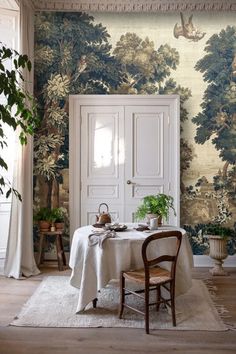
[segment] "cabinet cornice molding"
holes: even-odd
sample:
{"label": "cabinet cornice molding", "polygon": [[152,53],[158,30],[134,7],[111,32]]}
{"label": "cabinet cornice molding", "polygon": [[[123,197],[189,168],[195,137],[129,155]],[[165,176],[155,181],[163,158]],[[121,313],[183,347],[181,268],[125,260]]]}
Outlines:
{"label": "cabinet cornice molding", "polygon": [[158,12],[193,11],[236,11],[236,0],[142,0],[144,1],[136,0],[32,0],[36,11],[70,11],[93,12],[146,12]]}

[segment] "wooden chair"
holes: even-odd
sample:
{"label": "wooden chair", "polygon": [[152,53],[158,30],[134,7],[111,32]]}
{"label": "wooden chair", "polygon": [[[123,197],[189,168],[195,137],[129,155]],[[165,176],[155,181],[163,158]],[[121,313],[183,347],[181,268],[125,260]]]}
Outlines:
{"label": "wooden chair", "polygon": [[[126,271],[121,271],[120,280],[120,301],[119,318],[122,318],[124,307],[126,307],[145,316],[145,329],[147,334],[149,334],[149,307],[152,305],[156,305],[157,312],[161,303],[163,303],[171,308],[173,326],[176,326],[175,303],[175,281],[176,265],[183,234],[179,231],[169,231],[153,234],[146,238],[142,246],[142,255],[144,266],[142,269]],[[153,259],[148,259],[147,253],[147,246],[152,247],[151,242],[160,240],[161,239],[166,239],[176,237],[176,244],[175,249],[172,255],[161,255]],[[125,303],[125,296],[131,294],[136,295],[144,300],[145,304],[145,308],[144,312],[132,307]],[[142,290],[130,290],[125,287],[125,280],[129,280],[136,283],[142,284]],[[157,265],[161,262],[171,262],[171,268],[169,271]],[[156,302],[150,303],[149,294],[151,290],[156,290]],[[162,296],[161,291],[162,287],[166,289],[171,296],[167,299]],[[139,294],[144,293],[144,296]]]}

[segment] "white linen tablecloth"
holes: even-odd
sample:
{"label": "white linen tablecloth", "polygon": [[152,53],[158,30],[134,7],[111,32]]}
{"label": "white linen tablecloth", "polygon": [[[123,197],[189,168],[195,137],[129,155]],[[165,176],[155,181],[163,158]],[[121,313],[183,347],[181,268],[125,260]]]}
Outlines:
{"label": "white linen tablecloth", "polygon": [[[177,230],[181,231],[183,235],[176,271],[176,295],[184,293],[188,291],[192,284],[191,270],[193,266],[193,257],[191,248],[185,230],[176,227],[166,226],[161,227],[151,233],[147,233],[134,230],[135,224],[127,224],[128,228],[127,231],[117,232],[115,238],[109,238],[104,241],[102,249],[98,244],[91,246],[88,243],[88,237],[95,229],[91,226],[85,226],[78,229],[74,232],[71,248],[69,265],[72,270],[70,281],[71,285],[80,289],[78,299],[78,303],[76,312],[82,311],[91,301],[97,297],[98,291],[104,287],[113,279],[119,279],[120,271],[143,267],[143,263],[141,253],[141,249],[144,239],[153,233],[164,231]],[[175,244],[174,238],[172,243],[160,239],[158,249],[154,250],[156,256],[161,253],[171,252]],[[169,264],[162,264],[163,268],[168,268]]]}

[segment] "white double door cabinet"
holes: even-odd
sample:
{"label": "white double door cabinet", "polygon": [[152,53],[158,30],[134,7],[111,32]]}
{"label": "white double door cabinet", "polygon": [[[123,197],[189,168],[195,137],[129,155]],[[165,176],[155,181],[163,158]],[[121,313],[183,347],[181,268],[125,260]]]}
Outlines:
{"label": "white double door cabinet", "polygon": [[[95,223],[99,204],[103,202],[108,204],[110,213],[113,219],[125,222],[132,222],[137,207],[143,197],[150,194],[164,193],[172,195],[175,201],[175,206],[178,216],[179,202],[179,103],[178,96],[139,96],[117,95],[104,96],[90,95],[70,96],[70,210],[72,231],[79,226]],[[169,223],[178,225],[178,218],[171,214]]]}

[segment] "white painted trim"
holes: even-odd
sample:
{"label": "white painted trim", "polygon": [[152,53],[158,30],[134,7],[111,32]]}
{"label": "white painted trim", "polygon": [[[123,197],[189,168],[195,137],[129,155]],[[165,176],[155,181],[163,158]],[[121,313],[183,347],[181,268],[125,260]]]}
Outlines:
{"label": "white painted trim", "polygon": [[6,255],[6,248],[0,248],[0,259],[5,259]]}
{"label": "white painted trim", "polygon": [[[213,260],[209,257],[211,256],[203,255],[194,255],[194,267],[213,267]],[[234,256],[228,256],[224,262],[223,266],[226,267],[236,267],[236,255],[232,255]]]}
{"label": "white painted trim", "polygon": [[[194,267],[207,267],[212,268],[213,266],[213,261],[209,256],[205,255],[195,255],[193,256],[194,260]],[[228,256],[223,265],[225,267],[236,268],[236,255],[232,255],[234,256]],[[56,254],[55,254],[47,252],[45,254],[45,259],[47,259],[51,261],[53,260],[57,261]],[[65,252],[67,263],[68,266],[70,256],[70,252]],[[5,255],[2,256],[1,251],[0,249],[0,259],[5,258]],[[35,259],[37,260],[38,255],[39,254],[35,253]]]}
{"label": "white painted trim", "polygon": [[80,203],[76,202],[77,200],[74,196],[80,197],[81,174],[79,168],[81,164],[81,146],[80,141],[76,141],[76,135],[81,137],[81,117],[80,106],[78,103],[78,95],[70,95],[69,98],[69,205],[70,225],[70,229],[71,241],[73,234],[74,230],[80,225],[80,218],[81,212],[80,207]]}
{"label": "white painted trim", "polygon": [[40,11],[44,10],[51,11],[67,11],[104,12],[143,12],[145,13],[149,12],[190,11],[236,11],[236,0],[141,0],[99,0],[32,0],[36,11]]}
{"label": "white painted trim", "polygon": [[[174,118],[175,119],[170,122],[175,125],[174,126],[170,128],[171,139],[170,140],[176,148],[175,155],[173,159],[171,159],[170,164],[171,164],[170,169],[170,175],[172,178],[171,182],[170,180],[172,186],[175,185],[180,186],[180,102],[179,96],[174,95],[170,95],[166,97],[168,97],[174,99],[172,104],[170,104],[170,116],[173,116]],[[175,194],[173,195],[172,190],[170,194],[174,196],[174,205],[176,213],[177,224],[176,224],[179,228],[180,224],[180,187],[175,189]]]}
{"label": "white painted trim", "polygon": [[9,225],[11,206],[11,202],[9,201],[1,201],[0,199],[0,223],[1,227],[0,236],[0,258],[5,258],[7,246],[8,236],[9,229]]}

